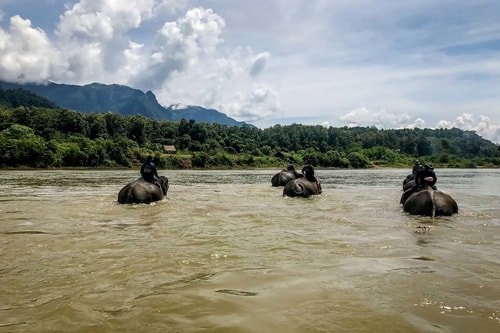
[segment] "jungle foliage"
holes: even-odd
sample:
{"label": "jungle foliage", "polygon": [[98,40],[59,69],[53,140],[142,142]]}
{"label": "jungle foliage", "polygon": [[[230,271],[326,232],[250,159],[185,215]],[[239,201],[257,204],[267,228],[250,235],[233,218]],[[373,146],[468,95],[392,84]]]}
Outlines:
{"label": "jungle foliage", "polygon": [[[29,104],[6,103],[5,99],[0,104],[0,167],[31,167],[35,168],[66,167],[135,167],[149,154],[153,154],[156,162],[160,168],[283,168],[289,159],[300,165],[309,159],[317,167],[330,168],[367,168],[376,166],[403,167],[410,166],[415,158],[433,163],[439,167],[498,167],[500,163],[500,147],[470,131],[455,129],[396,129],[386,130],[373,127],[329,127],[294,124],[285,126],[279,125],[264,129],[247,126],[241,127],[202,123],[183,119],[179,122],[159,121],[139,115],[124,116],[114,113],[81,113],[44,104],[44,100]],[[174,154],[165,154],[164,145],[173,145],[178,151]]]}

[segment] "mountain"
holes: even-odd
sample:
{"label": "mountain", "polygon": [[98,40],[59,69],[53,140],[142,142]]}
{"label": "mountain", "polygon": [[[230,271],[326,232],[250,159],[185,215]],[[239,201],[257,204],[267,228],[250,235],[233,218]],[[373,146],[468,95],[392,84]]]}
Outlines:
{"label": "mountain", "polygon": [[38,95],[30,91],[19,88],[17,89],[3,89],[0,85],[0,105],[16,108],[21,106],[30,107],[34,107],[57,108],[59,107],[46,98]]}
{"label": "mountain", "polygon": [[4,89],[23,89],[44,97],[61,107],[84,113],[96,112],[103,113],[110,111],[124,115],[131,115],[140,114],[146,117],[161,120],[178,121],[182,119],[193,120],[197,122],[216,123],[233,126],[254,126],[243,122],[237,121],[214,109],[208,109],[198,106],[191,106],[179,107],[179,105],[172,105],[168,107],[164,107],[159,104],[154,94],[150,91],[145,93],[127,86],[114,84],[109,85],[97,83],[88,84],[83,86],[52,83],[42,84],[19,84],[0,81],[0,86]]}

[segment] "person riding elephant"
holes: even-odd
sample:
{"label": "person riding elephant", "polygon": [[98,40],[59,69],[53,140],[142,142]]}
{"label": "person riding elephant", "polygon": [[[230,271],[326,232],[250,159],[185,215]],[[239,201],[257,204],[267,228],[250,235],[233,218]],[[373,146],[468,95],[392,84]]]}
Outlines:
{"label": "person riding elephant", "polygon": [[[435,184],[437,178],[433,170],[432,165],[427,164],[424,169],[418,172],[417,177],[403,184],[403,192],[400,199],[400,203],[403,207],[404,211],[412,215],[441,216],[449,216],[458,212],[458,206],[455,200],[448,194],[436,189]],[[416,185],[419,180],[420,185]]]}
{"label": "person riding elephant", "polygon": [[161,176],[158,179],[156,184],[153,183],[141,178],[127,184],[119,191],[118,196],[118,203],[123,204],[140,204],[138,203],[150,204],[151,202],[158,201],[162,200],[167,194],[169,187],[169,182],[167,177]]}
{"label": "person riding elephant", "polygon": [[294,174],[296,178],[299,178],[304,176],[304,175],[296,171],[296,170],[292,161],[289,161],[287,167],[287,171],[288,171]]}
{"label": "person riding elephant", "polygon": [[[437,178],[432,166],[430,163],[424,165],[418,170],[416,174],[411,174],[406,177],[403,182],[403,190],[404,192],[402,197],[406,198],[414,192],[424,188],[427,186],[431,186],[435,191],[437,188],[435,185]],[[420,165],[418,160],[416,160],[415,166]]]}
{"label": "person riding elephant", "polygon": [[321,192],[321,185],[319,181],[315,176],[315,173],[314,168],[311,161],[309,160],[307,160],[306,164],[302,169],[302,173],[305,177],[305,178],[311,182],[315,183],[318,188],[318,191]]}
{"label": "person riding elephant", "polygon": [[146,161],[141,165],[140,172],[143,179],[154,184],[158,185],[158,180],[159,178],[155,164],[153,162],[153,157],[150,155],[148,155]]}
{"label": "person riding elephant", "polygon": [[424,165],[424,168],[418,171],[415,177],[415,182],[419,189],[422,189],[428,186],[432,187],[433,189],[437,189],[435,185],[437,181],[437,177],[432,166],[432,164],[428,163]]}
{"label": "person riding elephant", "polygon": [[413,169],[412,170],[412,174],[415,176],[419,171],[424,169],[424,167],[419,160],[415,160],[414,163]]}

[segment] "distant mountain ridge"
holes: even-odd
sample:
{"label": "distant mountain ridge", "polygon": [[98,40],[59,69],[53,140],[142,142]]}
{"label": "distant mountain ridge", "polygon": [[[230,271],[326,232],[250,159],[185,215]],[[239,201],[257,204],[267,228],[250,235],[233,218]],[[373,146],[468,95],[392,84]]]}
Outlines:
{"label": "distant mountain ridge", "polygon": [[208,109],[198,106],[187,106],[179,108],[177,104],[168,107],[164,107],[158,103],[155,95],[150,91],[146,92],[123,85],[94,83],[82,86],[52,83],[42,84],[22,84],[0,81],[0,86],[4,89],[15,89],[20,88],[34,93],[47,99],[61,107],[84,113],[96,112],[103,113],[110,111],[124,115],[131,115],[140,114],[146,117],[161,120],[179,121],[183,118],[189,120],[193,119],[197,122],[216,123],[233,126],[254,126],[244,122],[240,122],[214,109]]}

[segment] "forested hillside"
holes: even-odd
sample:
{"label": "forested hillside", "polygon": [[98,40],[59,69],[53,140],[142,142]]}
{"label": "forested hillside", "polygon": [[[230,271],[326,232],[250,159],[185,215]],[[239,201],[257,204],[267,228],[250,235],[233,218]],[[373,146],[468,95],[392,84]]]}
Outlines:
{"label": "forested hillside", "polygon": [[[138,115],[123,116],[113,113],[81,113],[69,110],[44,106],[42,101],[25,106],[14,107],[5,102],[0,102],[0,167],[130,167],[138,164],[151,152],[161,168],[223,168],[284,167],[288,159],[293,159],[299,165],[309,158],[317,167],[364,168],[376,166],[387,166],[396,167],[409,166],[415,158],[433,163],[438,167],[498,167],[500,163],[500,147],[472,132],[455,129],[415,129],[381,130],[373,127],[341,128],[293,124],[285,126],[278,125],[265,129],[246,126],[241,127],[203,123],[183,119],[178,122],[155,120]],[[177,153],[168,155],[164,150],[164,145],[175,146]]]}
{"label": "forested hillside", "polygon": [[42,97],[31,92],[20,88],[16,89],[5,89],[5,90],[0,87],[0,105],[10,107],[15,107],[24,106],[28,107],[33,106],[39,106],[49,108],[57,108],[57,106],[45,97]]}

